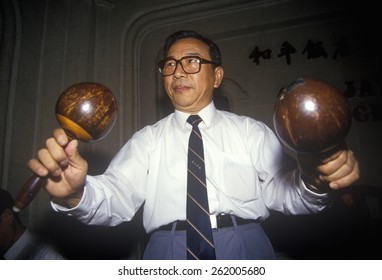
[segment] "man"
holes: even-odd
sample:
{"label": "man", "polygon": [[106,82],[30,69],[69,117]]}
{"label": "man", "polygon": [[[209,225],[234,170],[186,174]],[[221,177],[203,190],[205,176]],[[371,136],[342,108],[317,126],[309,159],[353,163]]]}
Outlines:
{"label": "man", "polygon": [[14,201],[10,193],[0,188],[0,254],[4,259],[13,260],[61,260],[65,258],[46,240],[32,232],[29,228],[25,227],[20,220],[18,214],[12,211],[12,207],[14,206]]}
{"label": "man", "polygon": [[[45,188],[53,198],[52,205],[57,211],[66,212],[87,224],[114,225],[131,219],[143,203],[143,221],[146,231],[152,234],[144,255],[144,259],[176,259],[197,258],[238,259],[275,259],[273,248],[258,222],[269,217],[269,208],[288,214],[302,214],[318,212],[326,207],[329,194],[316,192],[307,188],[301,178],[299,169],[291,169],[286,165],[282,147],[272,131],[262,123],[252,119],[216,109],[212,100],[214,88],[219,87],[224,75],[219,48],[211,41],[192,31],[178,31],[168,37],[165,43],[163,60],[159,64],[165,88],[176,111],[157,123],[137,131],[117,154],[104,174],[97,176],[87,176],[87,163],[77,152],[77,140],[69,141],[62,129],[55,130],[53,137],[47,140],[46,148],[39,150],[38,159],[29,160],[29,168],[39,176],[51,176]],[[199,231],[188,216],[189,194],[187,189],[188,175],[188,143],[190,135],[195,132],[203,141],[205,168],[197,162],[198,169],[205,169],[206,177],[204,183],[208,193],[208,206],[204,207],[195,202],[209,217],[212,230],[211,238],[202,233],[205,243],[199,246],[201,257],[193,251],[188,231],[192,229]],[[321,182],[330,182],[330,188],[337,189],[348,186],[359,178],[358,162],[350,150],[339,151],[328,163],[318,166]],[[197,115],[203,119],[197,128],[187,122],[189,115]],[[204,254],[206,247],[213,250],[212,255]]]}

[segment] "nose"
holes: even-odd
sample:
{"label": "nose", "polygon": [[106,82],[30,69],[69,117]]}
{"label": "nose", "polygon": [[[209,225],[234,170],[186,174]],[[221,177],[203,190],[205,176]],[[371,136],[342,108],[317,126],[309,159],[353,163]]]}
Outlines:
{"label": "nose", "polygon": [[177,61],[176,63],[175,70],[173,76],[174,74],[174,78],[178,78],[183,77],[186,75],[186,72],[185,72],[181,63],[181,61]]}

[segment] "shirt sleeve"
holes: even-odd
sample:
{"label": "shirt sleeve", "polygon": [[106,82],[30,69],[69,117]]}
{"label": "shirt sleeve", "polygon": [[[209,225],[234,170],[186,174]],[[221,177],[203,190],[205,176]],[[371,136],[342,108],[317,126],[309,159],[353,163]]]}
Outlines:
{"label": "shirt sleeve", "polygon": [[262,196],[264,202],[268,209],[275,210],[287,214],[306,214],[319,212],[325,208],[329,203],[328,194],[318,194],[311,191],[307,188],[302,180],[300,171],[297,167],[296,161],[285,153],[281,144],[272,130],[262,123],[259,123],[262,132],[257,131],[253,134],[251,156],[254,160],[254,165],[257,170],[261,184]]}
{"label": "shirt sleeve", "polygon": [[70,209],[51,202],[53,209],[57,211],[64,212],[68,215],[76,217],[77,219],[86,224],[113,226],[132,219],[137,211],[144,201],[146,190],[146,185],[148,170],[148,161],[147,140],[142,132],[137,132],[133,136],[116,155],[110,163],[104,174],[96,176],[87,176],[84,193],[80,202],[76,207]]}

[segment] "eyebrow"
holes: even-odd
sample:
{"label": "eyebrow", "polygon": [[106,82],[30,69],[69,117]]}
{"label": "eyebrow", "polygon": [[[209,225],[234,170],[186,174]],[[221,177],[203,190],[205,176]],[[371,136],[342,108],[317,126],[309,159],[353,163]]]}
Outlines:
{"label": "eyebrow", "polygon": [[[190,52],[188,53],[187,53],[182,57],[187,56],[197,56],[201,58],[202,58],[202,54],[199,52]],[[168,56],[164,59],[170,59],[168,58],[175,59],[175,57],[173,56]]]}
{"label": "eyebrow", "polygon": [[187,53],[187,56],[200,56],[201,57],[202,56],[201,53],[197,52],[199,53],[195,52],[190,52],[192,53]]}

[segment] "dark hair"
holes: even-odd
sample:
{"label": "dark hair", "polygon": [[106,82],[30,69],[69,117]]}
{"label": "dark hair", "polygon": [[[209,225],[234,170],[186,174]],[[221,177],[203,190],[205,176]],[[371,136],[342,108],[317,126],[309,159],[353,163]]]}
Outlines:
{"label": "dark hair", "polygon": [[0,188],[0,215],[7,209],[12,209],[12,208],[14,205],[14,200],[9,192],[5,190]]}
{"label": "dark hair", "polygon": [[203,42],[209,46],[210,54],[212,61],[218,66],[222,66],[222,59],[220,50],[216,43],[194,31],[186,30],[182,30],[175,32],[166,38],[163,50],[163,58],[167,58],[168,52],[171,46],[178,40],[188,38],[192,38],[197,39]]}

